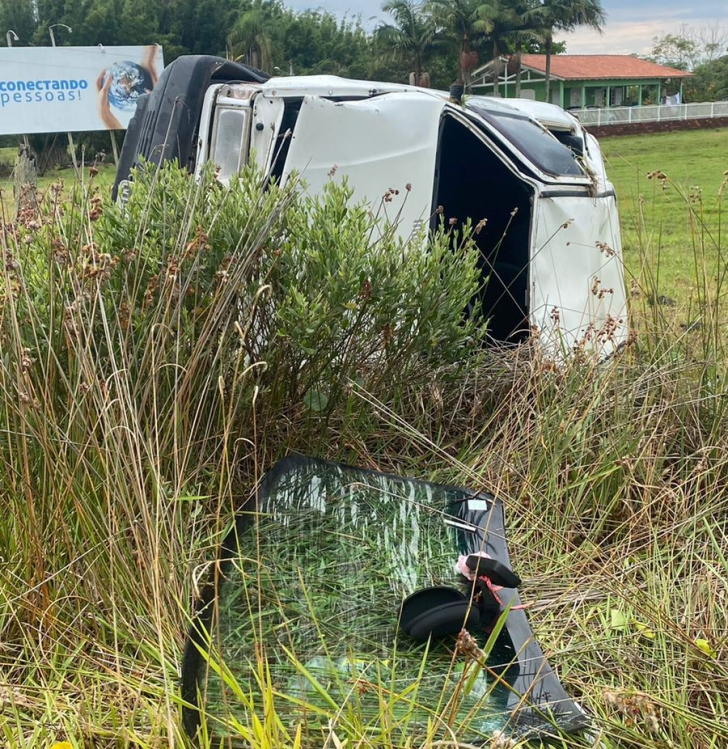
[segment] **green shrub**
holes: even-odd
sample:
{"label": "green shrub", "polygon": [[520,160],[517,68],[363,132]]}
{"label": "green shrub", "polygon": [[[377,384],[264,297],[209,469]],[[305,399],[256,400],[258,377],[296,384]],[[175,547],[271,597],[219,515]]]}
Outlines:
{"label": "green shrub", "polygon": [[[17,355],[53,363],[53,372],[41,364],[28,371],[33,400],[41,392],[66,405],[93,382],[118,382],[121,370],[134,411],[141,424],[188,443],[201,437],[194,413],[203,414],[207,424],[235,414],[235,431],[246,436],[251,424],[251,398],[256,391],[267,413],[332,411],[354,381],[386,399],[409,382],[428,381],[439,371],[458,366],[475,355],[485,328],[462,315],[479,285],[476,252],[466,239],[453,251],[452,238],[442,229],[425,252],[423,234],[406,242],[397,238],[392,228],[378,223],[364,205],[353,205],[348,187],[331,183],[321,198],[304,198],[296,187],[260,189],[260,175],[248,170],[229,190],[223,189],[209,170],[198,183],[178,169],[169,167],[157,172],[140,173],[126,205],[102,204],[97,197],[69,209],[51,204],[46,215],[19,230],[17,247],[8,249],[18,266],[10,273],[21,291],[6,314],[4,335]],[[76,413],[76,405],[57,414],[62,423]]]}

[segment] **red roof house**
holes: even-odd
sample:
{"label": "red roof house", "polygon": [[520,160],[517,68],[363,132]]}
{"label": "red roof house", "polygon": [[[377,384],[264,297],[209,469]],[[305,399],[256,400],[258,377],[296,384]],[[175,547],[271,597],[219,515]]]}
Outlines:
{"label": "red roof house", "polygon": [[[621,106],[659,103],[669,93],[676,94],[681,91],[681,82],[692,73],[654,63],[631,55],[552,55],[551,60],[551,102],[566,108]],[[498,74],[498,92],[501,96],[512,97],[516,95],[517,57],[511,56],[490,62],[473,72],[472,92],[492,94],[497,64]],[[522,54],[521,59],[521,97],[545,101],[546,55]]]}

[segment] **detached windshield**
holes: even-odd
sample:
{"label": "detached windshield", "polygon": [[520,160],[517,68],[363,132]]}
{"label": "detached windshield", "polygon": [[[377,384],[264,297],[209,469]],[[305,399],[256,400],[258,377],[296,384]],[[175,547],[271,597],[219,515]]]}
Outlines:
{"label": "detached windshield", "polygon": [[[263,483],[257,502],[251,501],[225,542],[224,559],[211,620],[204,625],[209,635],[192,650],[192,666],[182,670],[196,676],[190,699],[198,691],[209,731],[232,740],[237,726],[267,719],[270,699],[287,731],[301,725],[312,746],[321,746],[321,737],[331,723],[356,715],[364,734],[387,732],[396,747],[457,736],[463,741],[485,743],[496,730],[538,729],[549,710],[557,721],[575,711],[538,650],[531,652],[533,638],[522,611],[513,610],[493,636],[483,662],[457,647],[456,633],[428,642],[414,639],[399,627],[402,602],[414,592],[433,586],[467,589],[467,580],[454,568],[460,554],[484,551],[507,564],[501,503],[486,495],[300,458],[288,458],[277,465]],[[493,625],[469,628],[475,646],[485,650]],[[517,649],[510,632],[511,620],[523,622]],[[515,591],[500,590],[504,605],[520,602]]]}
{"label": "detached windshield", "polygon": [[[316,711],[328,709],[330,700],[339,705],[356,704],[368,721],[377,722],[386,694],[405,693],[419,682],[417,694],[392,706],[395,720],[409,716],[411,735],[423,732],[440,702],[455,693],[466,663],[454,655],[454,641],[428,649],[397,630],[401,600],[419,588],[437,583],[458,583],[453,566],[457,556],[459,531],[445,520],[454,521],[468,495],[421,484],[335,467],[322,472],[321,465],[303,466],[281,478],[262,503],[257,519],[239,538],[240,553],[233,571],[219,591],[218,654],[245,695],[259,692],[260,658],[264,655],[274,688],[292,700],[281,699],[278,709],[295,725],[306,712],[316,724]],[[508,685],[518,673],[518,665],[506,668],[516,655],[505,632],[491,653],[490,665],[505,674],[502,684],[480,668],[467,695],[456,701],[455,720],[469,726],[459,737],[487,738],[508,720]],[[208,714],[250,722],[249,711],[216,674],[209,674],[205,690]],[[481,646],[487,638],[484,633],[479,636]]]}
{"label": "detached windshield", "polygon": [[540,170],[545,173],[556,176],[584,176],[584,172],[576,160],[574,153],[545,130],[529,119],[517,113],[493,112],[475,103],[470,103],[468,107],[489,123]]}

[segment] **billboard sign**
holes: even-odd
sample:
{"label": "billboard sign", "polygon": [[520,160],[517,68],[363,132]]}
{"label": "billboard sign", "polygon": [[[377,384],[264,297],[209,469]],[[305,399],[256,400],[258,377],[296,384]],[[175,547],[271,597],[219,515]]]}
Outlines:
{"label": "billboard sign", "polygon": [[164,66],[161,46],[119,46],[99,47],[12,47],[0,49],[0,135],[126,129],[135,110],[138,97],[153,88]]}

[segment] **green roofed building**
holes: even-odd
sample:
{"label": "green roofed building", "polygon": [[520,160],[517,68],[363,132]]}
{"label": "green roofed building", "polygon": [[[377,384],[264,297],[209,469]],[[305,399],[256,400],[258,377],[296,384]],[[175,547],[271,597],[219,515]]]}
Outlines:
{"label": "green roofed building", "polygon": [[[551,59],[551,102],[567,109],[576,108],[634,106],[665,103],[676,104],[682,103],[682,83],[691,73],[655,63],[629,55],[554,55]],[[545,85],[546,55],[522,54],[520,62],[520,94],[517,94],[519,68],[517,56],[500,57],[473,71],[471,87],[472,94],[494,95],[495,80],[497,76],[497,95],[506,98],[517,97],[545,101]]]}

